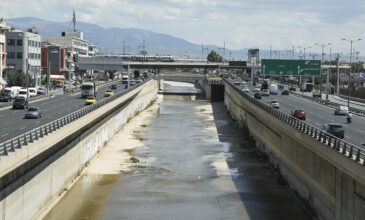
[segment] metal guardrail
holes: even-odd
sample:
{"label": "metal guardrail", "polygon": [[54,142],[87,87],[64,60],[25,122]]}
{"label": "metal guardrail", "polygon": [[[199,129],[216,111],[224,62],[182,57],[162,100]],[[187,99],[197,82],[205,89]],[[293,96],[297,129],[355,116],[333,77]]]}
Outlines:
{"label": "metal guardrail", "polygon": [[295,129],[310,137],[328,147],[347,157],[348,158],[365,166],[365,150],[359,147],[348,142],[338,138],[328,133],[321,129],[315,127],[289,115],[277,109],[273,108],[265,103],[256,99],[248,94],[242,91],[238,88],[231,82],[225,79],[222,79],[233,87],[240,95],[254,104],[263,110],[267,112],[280,120],[285,123],[290,125]]}
{"label": "metal guardrail", "polygon": [[105,98],[99,101],[94,104],[87,106],[76,111],[68,114],[60,118],[41,126],[34,129],[11,139],[0,144],[0,156],[6,156],[10,153],[22,148],[22,147],[34,142],[35,141],[41,139],[51,133],[52,133],[66,125],[86,115],[91,112],[112,101],[124,95],[134,89],[139,87],[152,79],[150,79],[135,85],[115,94],[115,95]]}

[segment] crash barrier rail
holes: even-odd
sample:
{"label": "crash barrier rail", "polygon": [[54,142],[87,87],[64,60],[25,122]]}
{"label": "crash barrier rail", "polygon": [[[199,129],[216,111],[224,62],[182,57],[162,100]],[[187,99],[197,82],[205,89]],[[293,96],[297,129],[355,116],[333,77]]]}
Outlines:
{"label": "crash barrier rail", "polygon": [[129,88],[117,93],[114,95],[103,99],[99,101],[94,104],[87,106],[76,111],[68,114],[60,118],[41,126],[20,135],[4,142],[0,144],[0,156],[6,156],[10,153],[22,148],[22,147],[34,142],[37,140],[41,139],[51,133],[52,133],[66,125],[86,115],[91,112],[112,101],[124,95],[132,90],[141,86],[152,79],[150,79],[143,82],[130,87]]}
{"label": "crash barrier rail", "polygon": [[267,112],[297,130],[319,142],[343,155],[352,160],[365,166],[365,151],[361,148],[348,142],[334,136],[328,133],[323,130],[306,123],[303,121],[274,108],[242,91],[231,82],[225,79],[222,79],[227,83],[236,91],[243,97],[263,110]]}
{"label": "crash barrier rail", "polygon": [[[313,102],[335,108],[342,105],[337,103],[324,100],[323,100],[319,98],[315,98],[307,96],[302,95],[297,93],[293,93],[292,91],[291,95],[292,94],[299,97],[309,100]],[[360,116],[365,116],[365,111],[363,110],[351,107],[349,109],[350,114],[351,113]]]}

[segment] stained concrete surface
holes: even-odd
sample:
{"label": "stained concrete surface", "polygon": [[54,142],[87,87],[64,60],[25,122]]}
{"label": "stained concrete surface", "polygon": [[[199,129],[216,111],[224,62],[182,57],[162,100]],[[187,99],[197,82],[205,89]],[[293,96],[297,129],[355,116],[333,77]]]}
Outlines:
{"label": "stained concrete surface", "polygon": [[[169,96],[153,106],[151,111],[136,117],[130,124],[134,128],[124,130],[120,133],[121,137],[117,138],[114,152],[107,146],[92,163],[98,164],[105,170],[94,172],[88,171],[44,219],[308,219],[312,218],[291,191],[286,187],[278,184],[280,179],[272,170],[267,160],[258,156],[254,144],[243,130],[237,129],[227,114],[222,102],[212,103],[205,101],[178,101]],[[113,161],[120,166],[103,166],[107,161]],[[129,143],[136,147],[127,146],[123,143]],[[127,131],[129,135],[122,136]],[[107,171],[113,167],[113,172]],[[124,156],[117,156],[117,152]]]}

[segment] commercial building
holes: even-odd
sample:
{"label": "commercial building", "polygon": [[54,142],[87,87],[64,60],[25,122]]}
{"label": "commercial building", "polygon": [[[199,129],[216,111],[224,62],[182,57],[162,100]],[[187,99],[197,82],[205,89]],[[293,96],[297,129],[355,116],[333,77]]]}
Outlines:
{"label": "commercial building", "polygon": [[33,29],[29,29],[28,31],[12,30],[6,32],[7,59],[7,66],[17,71],[23,72],[27,74],[33,79],[30,85],[33,86],[39,86],[41,77],[41,36]]}
{"label": "commercial building", "polygon": [[5,70],[6,66],[6,37],[5,32],[7,28],[5,23],[3,19],[0,19],[0,92],[2,89],[6,84],[5,80],[3,78],[3,71]]}
{"label": "commercial building", "polygon": [[41,50],[42,52],[41,62],[42,70],[42,75],[46,75],[49,73],[52,75],[64,75],[66,74],[68,70],[67,65],[67,48],[61,47],[63,46],[45,44],[47,45],[43,45]]}
{"label": "commercial building", "polygon": [[86,57],[88,56],[89,46],[89,42],[83,38],[83,33],[81,32],[63,32],[60,34],[62,35],[57,37],[47,36],[43,38],[45,44],[49,44],[59,46],[62,48],[66,48],[66,58],[67,64],[66,64],[69,72],[69,76],[66,78],[70,78],[74,79],[76,78],[73,73],[75,69],[75,67],[73,63],[77,58],[78,57]]}

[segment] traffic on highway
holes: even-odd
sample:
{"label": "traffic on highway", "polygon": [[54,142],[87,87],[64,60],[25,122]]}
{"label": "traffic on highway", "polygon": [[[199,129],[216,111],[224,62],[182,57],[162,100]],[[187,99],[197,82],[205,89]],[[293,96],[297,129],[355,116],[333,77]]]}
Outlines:
{"label": "traffic on highway", "polygon": [[18,96],[13,99],[13,103],[11,108],[0,108],[0,118],[1,122],[0,135],[0,143],[20,135],[28,131],[48,123],[63,116],[89,105],[120,92],[129,87],[127,83],[120,80],[117,81],[113,81],[99,86],[95,85],[91,88],[93,92],[86,95],[84,91],[86,87],[81,87],[81,91],[73,94],[64,94],[45,99],[32,102],[28,102],[28,98],[24,97]]}
{"label": "traffic on highway", "polygon": [[[365,130],[362,128],[365,123],[365,117],[349,114],[347,106],[339,106],[335,108],[314,102],[304,98],[299,95],[293,93],[293,91],[289,91],[289,87],[281,85],[275,82],[269,84],[268,81],[264,80],[254,86],[250,83],[245,81],[238,77],[230,79],[234,84],[244,92],[265,103],[270,106],[299,119],[304,120],[309,124],[346,141],[360,147],[365,147],[365,141],[363,137],[365,136]],[[350,122],[348,119],[350,115]]]}

